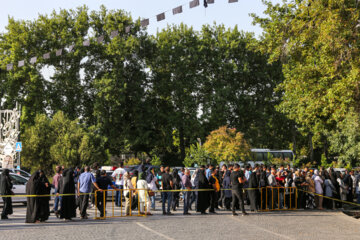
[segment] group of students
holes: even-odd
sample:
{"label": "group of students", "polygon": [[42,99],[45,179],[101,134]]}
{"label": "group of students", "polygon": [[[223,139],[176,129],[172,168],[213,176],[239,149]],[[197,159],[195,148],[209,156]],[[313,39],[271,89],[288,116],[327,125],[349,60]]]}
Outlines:
{"label": "group of students", "polygon": [[[243,215],[247,215],[243,204],[248,203],[251,211],[270,209],[301,208],[333,209],[342,207],[342,201],[353,202],[356,195],[360,204],[360,177],[355,175],[353,171],[342,173],[329,169],[311,170],[307,168],[302,169],[293,169],[288,165],[285,169],[283,165],[278,168],[274,165],[268,167],[264,165],[246,166],[243,171],[238,164],[217,166],[201,166],[191,175],[189,169],[174,169],[170,174],[170,167],[160,166],[160,172],[156,174],[153,167],[146,168],[142,165],[132,173],[126,172],[122,162],[113,173],[111,179],[104,170],[100,171],[96,163],[92,167],[69,169],[58,166],[51,185],[42,169],[32,174],[26,186],[26,195],[34,195],[27,197],[26,223],[34,223],[43,222],[48,219],[51,212],[55,213],[57,217],[69,221],[76,216],[76,209],[79,208],[81,219],[87,219],[88,215],[86,211],[90,203],[95,204],[95,190],[97,195],[97,207],[100,212],[100,217],[104,217],[104,208],[107,191],[109,186],[116,190],[116,205],[122,206],[121,198],[125,200],[125,214],[130,216],[130,210],[139,207],[140,214],[151,215],[151,211],[155,209],[155,200],[156,192],[160,190],[163,215],[173,215],[172,211],[176,211],[179,206],[179,202],[183,201],[183,215],[189,215],[195,202],[195,211],[204,214],[210,213],[215,214],[217,209],[221,208],[232,211],[233,215],[237,215],[236,210],[240,209]],[[0,195],[12,195],[12,182],[7,168],[1,173],[0,190]],[[4,204],[1,219],[6,219],[13,213],[11,196],[3,196]],[[51,188],[55,189],[54,209],[50,212],[49,206]]]}

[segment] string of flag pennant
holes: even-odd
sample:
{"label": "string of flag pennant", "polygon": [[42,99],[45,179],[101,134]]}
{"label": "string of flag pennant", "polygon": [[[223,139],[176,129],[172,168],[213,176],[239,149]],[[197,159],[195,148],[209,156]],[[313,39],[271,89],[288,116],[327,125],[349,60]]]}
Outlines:
{"label": "string of flag pennant", "polygon": [[[188,3],[181,5],[169,10],[163,12],[154,16],[158,22],[165,20],[166,13],[171,11],[173,15],[175,15],[183,13],[183,9],[187,4],[190,9],[200,6],[200,0],[193,0]],[[65,50],[70,54],[74,49],[76,44],[73,44],[60,49],[56,49],[52,51],[45,53],[41,56],[44,60],[51,59],[51,53],[54,52],[56,57],[61,56]],[[21,60],[16,63],[10,63],[6,65],[6,70],[9,71],[13,70],[15,65],[19,68],[25,66],[25,60]],[[150,18],[145,18],[140,21],[140,25],[145,28],[150,24]],[[216,0],[203,0],[203,5],[206,9],[208,6],[208,4],[214,4]],[[119,30],[115,30],[110,32],[110,38],[112,39],[119,35]],[[29,62],[31,65],[35,65],[38,59],[37,55],[30,58]],[[99,36],[95,39],[97,43],[104,43],[104,35]],[[90,39],[87,39],[82,42],[82,46],[87,47],[91,45]],[[132,26],[130,25],[125,27],[125,33],[130,33]],[[228,3],[234,3],[238,2],[238,0],[228,0]]]}

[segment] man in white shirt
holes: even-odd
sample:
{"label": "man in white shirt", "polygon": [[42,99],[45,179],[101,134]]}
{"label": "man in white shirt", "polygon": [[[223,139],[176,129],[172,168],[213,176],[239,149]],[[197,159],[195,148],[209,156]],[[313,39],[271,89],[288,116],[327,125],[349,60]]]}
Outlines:
{"label": "man in white shirt", "polygon": [[[115,181],[115,184],[116,188],[121,189],[123,189],[124,182],[123,177],[125,173],[126,172],[124,168],[123,169],[124,163],[122,162],[120,162],[119,167],[114,171],[112,175],[113,181]],[[121,206],[121,191],[117,191],[116,193],[115,202],[117,206]]]}

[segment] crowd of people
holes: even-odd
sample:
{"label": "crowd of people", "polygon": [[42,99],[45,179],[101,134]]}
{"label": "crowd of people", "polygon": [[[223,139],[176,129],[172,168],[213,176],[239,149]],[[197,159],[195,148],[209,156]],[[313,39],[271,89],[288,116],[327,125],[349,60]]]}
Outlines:
{"label": "crowd of people", "polygon": [[[268,167],[264,165],[247,166],[242,170],[238,164],[217,166],[209,165],[200,167],[191,174],[190,170],[185,168],[175,169],[171,172],[169,167],[161,166],[157,173],[154,167],[145,168],[143,164],[131,173],[125,170],[123,163],[113,172],[110,179],[105,170],[99,170],[99,165],[95,164],[91,167],[67,169],[58,165],[51,185],[43,170],[39,170],[32,174],[26,186],[27,202],[26,223],[37,223],[46,221],[53,212],[58,218],[69,221],[76,217],[76,212],[79,208],[80,219],[88,219],[87,209],[96,203],[101,217],[105,216],[106,197],[109,186],[116,190],[115,204],[122,207],[125,201],[125,214],[130,216],[131,210],[138,208],[140,214],[151,215],[156,208],[156,194],[161,196],[161,207],[163,215],[173,215],[183,201],[183,215],[190,215],[193,209],[202,214],[214,214],[220,209],[231,211],[234,216],[238,215],[235,211],[240,210],[243,216],[247,215],[244,204],[250,205],[250,211],[256,211],[278,209],[293,209],[297,208],[310,209],[334,209],[343,207],[343,203],[350,202],[356,202],[360,204],[360,175],[355,176],[354,171],[336,172],[331,168],[327,170],[323,168],[317,169],[296,169],[282,165],[278,168],[274,165]],[[12,182],[7,168],[1,173],[0,190],[4,204],[1,219],[7,219],[13,212],[11,199],[12,191]],[[54,208],[50,211],[49,201],[52,187],[55,191]]]}

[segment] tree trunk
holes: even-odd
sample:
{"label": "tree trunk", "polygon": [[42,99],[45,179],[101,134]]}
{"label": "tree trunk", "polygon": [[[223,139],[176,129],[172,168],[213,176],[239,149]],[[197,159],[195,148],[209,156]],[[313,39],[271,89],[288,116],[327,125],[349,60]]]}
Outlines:
{"label": "tree trunk", "polygon": [[313,163],[314,159],[314,152],[312,139],[313,135],[312,133],[309,133],[308,137],[309,145],[309,158],[311,163]]}
{"label": "tree trunk", "polygon": [[294,158],[296,158],[297,157],[296,152],[297,148],[296,135],[296,129],[295,124],[292,124],[292,130],[291,128],[292,136],[293,148],[292,150],[294,154]]}
{"label": "tree trunk", "polygon": [[185,147],[184,134],[184,130],[182,122],[180,125],[179,132],[180,148],[180,152],[181,162],[184,161],[185,157]]}

